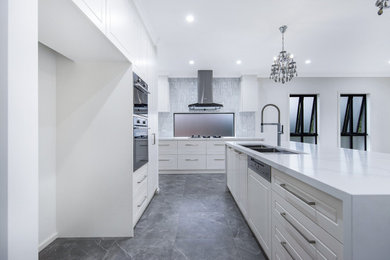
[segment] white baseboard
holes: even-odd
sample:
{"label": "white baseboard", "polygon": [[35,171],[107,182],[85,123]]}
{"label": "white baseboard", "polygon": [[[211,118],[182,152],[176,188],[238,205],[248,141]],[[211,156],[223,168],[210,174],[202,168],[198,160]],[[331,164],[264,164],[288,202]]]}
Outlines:
{"label": "white baseboard", "polygon": [[58,238],[58,233],[56,232],[50,236],[41,243],[39,245],[39,251],[43,250],[45,248],[56,239]]}

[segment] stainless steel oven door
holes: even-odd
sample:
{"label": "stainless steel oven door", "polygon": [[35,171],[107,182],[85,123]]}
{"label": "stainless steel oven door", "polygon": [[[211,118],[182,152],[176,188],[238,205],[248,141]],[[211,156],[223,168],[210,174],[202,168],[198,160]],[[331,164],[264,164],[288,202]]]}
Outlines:
{"label": "stainless steel oven door", "polygon": [[148,162],[148,130],[147,126],[145,127],[139,127],[135,126],[133,132],[134,130],[133,145],[133,171],[137,170]]}

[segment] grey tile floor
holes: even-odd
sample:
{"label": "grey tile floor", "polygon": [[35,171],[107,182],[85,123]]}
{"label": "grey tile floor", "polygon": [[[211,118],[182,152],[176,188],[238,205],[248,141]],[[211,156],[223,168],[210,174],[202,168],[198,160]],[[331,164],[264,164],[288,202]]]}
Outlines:
{"label": "grey tile floor", "polygon": [[262,251],[226,187],[226,178],[224,174],[193,174],[189,175],[160,175],[160,194],[156,195],[135,228],[135,238],[101,239],[97,238],[83,239],[57,239],[40,253],[39,260],[53,259],[57,260],[100,259],[120,260],[124,259],[141,260],[205,260],[209,259],[216,260],[227,260],[266,259]]}

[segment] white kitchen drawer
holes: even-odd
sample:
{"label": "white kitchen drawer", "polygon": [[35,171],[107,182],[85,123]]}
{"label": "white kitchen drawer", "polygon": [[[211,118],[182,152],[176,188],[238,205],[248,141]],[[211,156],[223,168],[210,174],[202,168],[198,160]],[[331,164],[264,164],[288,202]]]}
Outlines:
{"label": "white kitchen drawer", "polygon": [[171,155],[178,154],[178,142],[176,141],[159,141],[159,154],[162,155]]}
{"label": "white kitchen drawer", "polygon": [[178,158],[178,168],[180,169],[189,170],[206,169],[206,155],[179,155]]}
{"label": "white kitchen drawer", "polygon": [[186,154],[192,154],[205,155],[206,153],[206,147],[207,142],[205,141],[178,141],[178,153],[179,155]]}
{"label": "white kitchen drawer", "polygon": [[328,194],[321,191],[285,174],[278,171],[279,170],[272,169],[272,189],[278,193],[284,199],[297,209],[304,215],[323,228],[342,243],[343,243],[343,214],[342,201],[339,200]]}
{"label": "white kitchen drawer", "polygon": [[207,155],[207,169],[221,169],[221,170],[225,169],[225,155]]}
{"label": "white kitchen drawer", "polygon": [[282,225],[290,237],[294,239],[295,243],[309,255],[311,259],[325,259],[334,260],[343,258],[343,245],[336,239],[289,203],[282,198],[279,194],[272,190],[272,201],[273,221],[276,221]]}
{"label": "white kitchen drawer", "polygon": [[139,218],[142,214],[147,206],[147,181],[143,181],[145,182],[142,182],[140,187],[139,188],[135,193],[133,199],[134,197],[133,204],[133,217],[134,225],[138,220]]}
{"label": "white kitchen drawer", "polygon": [[145,181],[146,182],[147,182],[148,172],[148,168],[146,167],[141,167],[140,169],[136,171],[133,175],[133,194],[137,194],[138,191]]}
{"label": "white kitchen drawer", "polygon": [[212,155],[224,155],[225,153],[225,142],[223,141],[207,141],[207,154]]}
{"label": "white kitchen drawer", "polygon": [[159,169],[162,170],[173,170],[178,169],[178,156],[176,155],[161,155],[160,153],[159,158]]}
{"label": "white kitchen drawer", "polygon": [[[280,224],[276,219],[272,225],[272,232],[273,236],[272,243],[272,255],[271,259],[286,260],[306,260],[315,259],[308,255],[306,251],[302,249],[298,243],[296,242],[294,238],[290,236],[288,232],[285,230],[284,226]],[[321,259],[320,257],[316,259]]]}

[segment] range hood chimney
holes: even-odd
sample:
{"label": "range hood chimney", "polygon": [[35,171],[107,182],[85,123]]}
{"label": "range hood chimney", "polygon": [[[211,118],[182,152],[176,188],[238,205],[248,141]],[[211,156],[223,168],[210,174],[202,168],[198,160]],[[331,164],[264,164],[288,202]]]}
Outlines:
{"label": "range hood chimney", "polygon": [[212,88],[213,71],[211,70],[199,70],[198,73],[198,103],[191,104],[188,106],[190,110],[217,110],[223,107],[223,105],[221,104],[213,103],[213,86]]}

